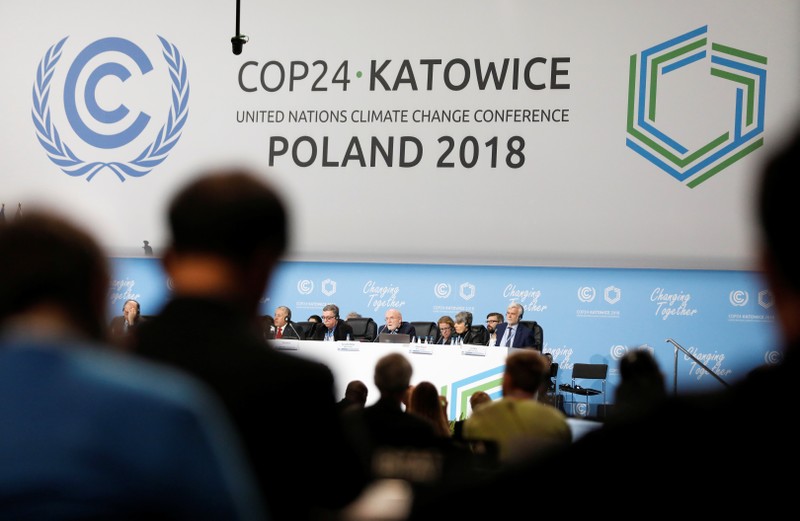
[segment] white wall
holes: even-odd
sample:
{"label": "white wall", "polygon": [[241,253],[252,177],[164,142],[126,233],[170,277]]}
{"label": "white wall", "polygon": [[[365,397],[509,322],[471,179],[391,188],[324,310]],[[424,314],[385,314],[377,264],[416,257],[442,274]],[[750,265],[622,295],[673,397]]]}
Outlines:
{"label": "white wall", "polygon": [[[20,200],[26,208],[41,200],[91,224],[114,255],[138,255],[146,238],[158,253],[166,240],[162,213],[170,194],[200,167],[234,160],[267,169],[292,205],[294,259],[475,264],[750,269],[753,236],[750,209],[753,174],[798,112],[798,3],[794,1],[674,1],[559,2],[450,0],[391,3],[370,1],[242,2],[241,30],[251,38],[240,57],[232,55],[229,41],[234,32],[234,2],[143,0],[139,2],[86,1],[79,3],[36,0],[0,5],[0,33],[5,50],[0,58],[4,116],[0,122],[0,200],[10,215]],[[767,57],[763,109],[763,146],[695,188],[687,187],[626,146],[630,57],[700,27],[707,27],[706,49],[717,43]],[[48,106],[53,127],[81,161],[130,162],[155,139],[172,108],[170,79],[158,35],[174,45],[186,65],[188,117],[175,146],[146,176],[121,181],[106,167],[90,181],[65,175],[46,153],[32,120],[37,67],[52,45],[68,36],[52,75]],[[693,150],[735,126],[736,83],[710,76],[708,60],[659,76],[657,126]],[[534,58],[568,58],[557,81],[569,89],[478,89],[474,80],[463,91],[445,88],[440,65],[428,91],[421,59],[499,61],[507,58],[525,63]],[[423,143],[424,156],[414,168],[313,165],[305,169],[283,155],[269,168],[269,139],[278,136],[293,141],[305,135],[320,143],[329,138],[329,160],[342,162],[349,140],[411,136]],[[153,117],[144,132],[128,145],[102,151],[79,138],[64,114],[63,90],[70,65],[88,44],[105,37],[124,37],[139,46],[153,62],[153,73],[139,74],[126,57],[107,52],[88,64],[78,82],[77,109],[89,126],[100,133],[116,133],[143,110]],[[247,60],[262,65],[273,60],[289,68],[291,61],[327,62],[326,91],[311,91],[317,67],[292,90],[243,92],[238,85],[239,71]],[[468,123],[288,122],[289,111],[347,111],[386,110],[468,110],[474,119]],[[133,72],[128,82],[106,77],[97,86],[97,102],[108,111],[123,103],[132,112],[117,125],[93,123],[84,107],[83,86],[90,72],[105,62],[118,62]],[[535,109],[569,111],[568,123],[475,123],[473,114],[484,109]],[[459,143],[470,135],[482,146],[476,167],[437,168],[441,136],[451,136]],[[420,86],[416,92],[404,83],[395,91],[369,90],[370,61],[390,61],[383,75],[393,82],[403,60],[409,60]],[[502,150],[496,168],[490,167],[483,143],[494,137],[504,144],[515,135],[525,139],[525,167],[507,168]],[[237,123],[237,113],[261,110],[282,112],[288,120],[278,123]],[[346,92],[330,80],[337,67],[347,61],[351,81]],[[257,67],[248,67],[243,76],[246,86],[255,85]],[[550,84],[537,64],[533,80]]]}

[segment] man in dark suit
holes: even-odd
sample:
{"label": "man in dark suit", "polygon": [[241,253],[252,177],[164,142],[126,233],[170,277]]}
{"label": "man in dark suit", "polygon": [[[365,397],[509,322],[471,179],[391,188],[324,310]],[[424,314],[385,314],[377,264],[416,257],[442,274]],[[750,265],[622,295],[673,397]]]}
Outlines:
{"label": "man in dark suit", "polygon": [[122,309],[122,315],[113,317],[110,323],[109,332],[111,342],[120,347],[126,349],[131,340],[130,337],[138,326],[144,320],[141,315],[141,310],[140,303],[133,299],[129,299],[124,302]]}
{"label": "man in dark suit", "polygon": [[292,314],[290,308],[286,306],[279,306],[275,309],[274,316],[274,338],[279,339],[283,338],[288,339],[301,339],[305,338],[301,328],[293,323],[291,319]]}
{"label": "man in dark suit", "polygon": [[372,455],[382,448],[389,447],[397,448],[412,447],[422,448],[435,446],[437,440],[432,426],[420,417],[403,411],[402,401],[408,391],[413,370],[407,358],[402,353],[390,353],[379,359],[374,369],[374,382],[380,393],[379,399],[373,404],[363,409],[361,416],[368,433],[369,444],[367,444]]}
{"label": "man in dark suit", "polygon": [[375,341],[379,341],[379,337],[381,333],[396,334],[407,334],[412,337],[416,337],[416,331],[413,325],[403,321],[402,314],[399,309],[392,308],[385,311],[385,324],[380,327],[374,340]]}
{"label": "man in dark suit", "polygon": [[533,330],[519,323],[524,313],[524,307],[520,304],[516,302],[512,302],[507,308],[506,315],[506,322],[497,325],[496,330],[496,346],[500,346],[518,348],[530,348],[536,345]]}
{"label": "man in dark suit", "polygon": [[318,326],[314,329],[313,336],[313,340],[330,341],[342,341],[354,338],[352,327],[344,320],[340,318],[338,305],[332,304],[328,304],[323,307],[322,316],[322,327]]}
{"label": "man in dark suit", "polygon": [[255,173],[235,169],[200,173],[172,199],[167,214],[172,241],[161,260],[173,284],[174,294],[161,312],[138,329],[136,351],[142,356],[178,367],[206,382],[221,397],[242,438],[273,520],[313,520],[328,517],[353,500],[363,490],[367,477],[353,446],[346,440],[335,404],[333,374],[327,366],[267,347],[257,326],[259,303],[271,275],[285,249],[287,240],[287,213],[277,193]]}

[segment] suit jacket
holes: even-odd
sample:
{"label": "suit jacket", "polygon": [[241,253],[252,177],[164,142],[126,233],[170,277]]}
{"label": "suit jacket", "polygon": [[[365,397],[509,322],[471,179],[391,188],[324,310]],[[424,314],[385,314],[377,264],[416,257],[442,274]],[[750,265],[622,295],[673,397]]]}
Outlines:
{"label": "suit jacket", "polygon": [[[337,324],[334,330],[334,341],[346,341],[349,334],[350,339],[354,341],[354,334],[351,326],[342,319],[337,319]],[[325,340],[325,335],[328,329],[324,324],[314,327],[313,336],[313,340]]]}
{"label": "suit jacket", "polygon": [[[396,334],[408,334],[412,337],[416,337],[416,331],[413,325],[409,323],[404,321],[400,325],[395,331]],[[379,327],[375,338],[373,341],[377,342],[381,333],[390,333],[387,329],[385,323]]]}
{"label": "suit jacket", "polygon": [[106,346],[51,340],[43,341],[17,338],[0,341],[0,459],[0,519],[169,519],[173,520],[266,519],[240,444],[217,398],[204,386],[180,372],[113,352]]}
{"label": "suit jacket", "polygon": [[[291,321],[287,321],[287,323],[284,327],[282,334],[282,339],[305,339],[304,335],[301,331],[302,329],[294,325]],[[276,327],[276,333],[278,328]]]}
{"label": "suit jacket", "polygon": [[144,320],[140,315],[132,326],[126,327],[125,317],[122,314],[117,316],[114,316],[110,322],[109,331],[112,338],[116,338],[124,336],[130,333],[141,324]]}
{"label": "suit jacket", "polygon": [[220,396],[244,441],[248,456],[258,479],[273,521],[312,519],[314,511],[341,508],[356,498],[366,484],[367,474],[355,449],[345,436],[335,404],[333,373],[326,365],[266,347],[252,317],[225,301],[199,298],[176,297],[166,305],[159,315],[142,324],[136,336],[138,354],[181,368],[204,381]]}
{"label": "suit jacket", "polygon": [[[513,326],[515,329],[511,347],[516,348],[528,347],[532,348],[535,344],[534,334],[533,330],[519,323],[517,325]],[[503,322],[496,327],[496,341],[495,345],[499,347],[509,323]]]}

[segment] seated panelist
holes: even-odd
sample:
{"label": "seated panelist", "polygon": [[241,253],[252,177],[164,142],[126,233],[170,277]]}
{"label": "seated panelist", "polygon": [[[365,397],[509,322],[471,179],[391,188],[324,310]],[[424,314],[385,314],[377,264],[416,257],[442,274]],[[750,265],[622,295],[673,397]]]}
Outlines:
{"label": "seated panelist", "polygon": [[316,327],[313,334],[313,340],[332,341],[343,341],[354,338],[352,327],[344,320],[340,318],[338,305],[332,304],[328,304],[323,307],[321,318],[322,318],[322,327]]}
{"label": "seated panelist", "polygon": [[274,339],[303,339],[306,337],[299,326],[295,326],[291,319],[292,314],[290,308],[286,306],[277,306],[274,312]]}
{"label": "seated panelist", "polygon": [[392,308],[385,311],[385,324],[380,327],[374,341],[378,341],[381,333],[394,334],[407,334],[413,337],[416,337],[416,331],[413,325],[403,321],[402,314],[399,309]]}

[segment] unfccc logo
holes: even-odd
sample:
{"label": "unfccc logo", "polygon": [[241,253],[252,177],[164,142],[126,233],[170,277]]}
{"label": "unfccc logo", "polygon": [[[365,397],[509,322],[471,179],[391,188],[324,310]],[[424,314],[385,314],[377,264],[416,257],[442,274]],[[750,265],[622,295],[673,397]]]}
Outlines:
{"label": "unfccc logo", "polygon": [[578,298],[581,302],[588,303],[594,300],[596,295],[596,291],[594,287],[587,286],[583,286],[578,288]]}
{"label": "unfccc logo", "polygon": [[451,287],[449,284],[442,282],[443,283],[438,283],[434,285],[434,293],[436,297],[441,299],[448,298],[451,293]]}
{"label": "unfccc logo", "polygon": [[[89,181],[99,172],[108,167],[122,182],[128,177],[142,177],[165,160],[178,141],[188,116],[189,83],[184,59],[175,46],[158,36],[170,80],[159,97],[169,106],[163,126],[156,132],[152,127],[152,116],[143,111],[134,112],[118,100],[123,97],[130,102],[136,92],[156,82],[153,65],[145,52],[135,43],[119,37],[103,38],[88,45],[74,57],[63,79],[63,109],[65,118],[52,117],[50,101],[58,96],[50,93],[68,36],[49,48],[39,64],[33,89],[32,117],[38,139],[50,160],[69,176],[82,177]],[[139,137],[151,135],[147,142]]]}
{"label": "unfccc logo", "polygon": [[303,295],[307,295],[311,293],[314,288],[314,284],[312,280],[307,279],[303,279],[298,281],[297,286],[297,292]]}
{"label": "unfccc logo", "polygon": [[[694,188],[763,145],[763,139],[767,73],[764,67],[767,63],[766,57],[724,45],[707,42],[707,25],[699,28],[656,45],[630,57],[628,91],[627,146],[688,187]],[[698,65],[707,66],[710,75],[726,82],[732,90],[730,113],[719,121],[719,127],[692,148],[682,142],[687,136],[671,135],[667,127],[657,124],[657,115],[664,115],[664,104],[659,102],[659,95],[675,84],[667,75],[686,67]],[[720,91],[715,97],[724,99],[725,91]]]}
{"label": "unfccc logo", "polygon": [[729,293],[729,301],[733,306],[740,307],[745,306],[749,300],[749,295],[747,291],[741,290],[734,290]]}

